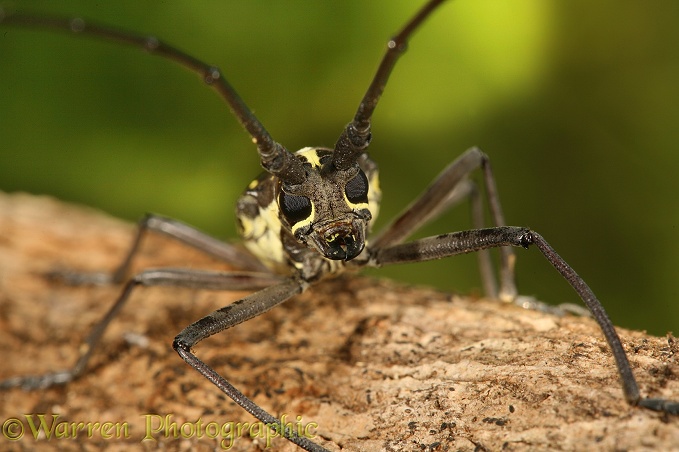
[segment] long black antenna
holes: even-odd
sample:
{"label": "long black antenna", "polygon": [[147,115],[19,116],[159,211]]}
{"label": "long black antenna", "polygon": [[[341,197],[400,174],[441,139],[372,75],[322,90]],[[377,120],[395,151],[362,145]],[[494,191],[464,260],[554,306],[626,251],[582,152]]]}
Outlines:
{"label": "long black antenna", "polygon": [[367,91],[360,104],[352,122],[348,124],[336,142],[332,163],[337,169],[345,169],[352,165],[368,146],[371,138],[371,117],[380,99],[390,75],[398,59],[407,49],[408,40],[412,34],[422,23],[444,0],[431,0],[387,43],[387,50]]}
{"label": "long black antenna", "polygon": [[282,145],[274,140],[216,66],[209,65],[152,36],[145,36],[99,24],[89,23],[80,18],[71,19],[54,17],[13,14],[8,14],[0,7],[0,23],[11,25],[52,29],[58,31],[85,35],[144,49],[150,53],[173,61],[199,75],[206,84],[215,89],[226,102],[230,109],[242,126],[251,136],[258,149],[262,166],[268,172],[291,184],[300,184],[306,179],[302,163]]}

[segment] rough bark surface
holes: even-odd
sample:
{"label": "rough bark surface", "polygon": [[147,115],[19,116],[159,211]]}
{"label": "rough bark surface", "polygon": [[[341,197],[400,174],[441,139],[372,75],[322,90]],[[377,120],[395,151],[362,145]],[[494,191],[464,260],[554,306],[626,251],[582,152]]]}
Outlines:
{"label": "rough bark surface", "polygon": [[[316,423],[316,440],[331,450],[365,451],[548,450],[679,450],[679,419],[631,407],[625,404],[611,355],[594,321],[582,317],[557,317],[485,299],[473,299],[353,275],[325,282],[257,319],[197,344],[196,353],[270,413],[286,414],[289,422]],[[172,339],[186,324],[244,295],[169,288],[138,289],[105,336],[85,375],[68,385],[30,392],[17,389],[0,392],[0,408],[3,427],[0,449],[116,450],[120,449],[213,450],[229,446],[228,440],[213,439],[215,426],[252,424],[254,420],[181,360],[171,348]],[[43,273],[59,268],[93,271],[114,268],[128,248],[135,227],[94,211],[42,197],[0,194],[0,379],[66,368],[74,362],[80,342],[117,296],[121,287],[71,287],[44,278]],[[619,329],[644,395],[679,398],[678,345],[671,336],[661,338]],[[163,238],[149,237],[135,268],[164,265],[228,270],[225,265]],[[27,416],[37,421],[41,412],[70,430],[34,439]],[[248,428],[233,442],[231,450],[259,450],[266,446],[261,430]],[[151,413],[175,423],[179,438],[169,429],[144,438]],[[101,427],[90,433],[81,429],[99,422],[115,423],[128,429],[107,439]],[[275,450],[297,450],[279,437],[271,442]],[[20,429],[12,419],[19,419],[24,435],[14,442],[7,438]],[[72,428],[83,422],[74,439]]]}

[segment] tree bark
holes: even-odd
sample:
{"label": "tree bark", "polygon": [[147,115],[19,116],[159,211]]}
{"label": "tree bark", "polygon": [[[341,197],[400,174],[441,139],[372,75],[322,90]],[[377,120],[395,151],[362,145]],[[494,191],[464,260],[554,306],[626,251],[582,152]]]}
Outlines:
{"label": "tree bark", "polygon": [[[475,299],[351,274],[320,284],[262,316],[197,344],[195,352],[241,390],[273,415],[283,415],[296,426],[297,416],[319,443],[331,450],[365,451],[540,450],[679,450],[679,419],[629,406],[624,400],[613,360],[596,324],[591,319],[571,316],[558,317],[486,299]],[[266,442],[254,419],[183,362],[171,348],[172,339],[184,326],[245,294],[168,288],[143,288],[136,290],[118,318],[110,326],[84,375],[67,385],[29,392],[15,389],[0,392],[3,432],[0,448],[82,450],[135,448],[177,450],[212,450],[232,446],[235,451],[264,449]],[[92,210],[42,197],[0,194],[0,346],[3,352],[0,379],[66,368],[73,364],[82,340],[122,290],[118,286],[71,287],[44,277],[44,273],[60,268],[86,271],[113,270],[128,249],[135,227]],[[677,343],[671,335],[661,338],[619,329],[644,395],[679,399]],[[145,243],[135,268],[170,266],[229,270],[228,266],[162,237],[152,236]],[[41,413],[47,426],[64,422],[48,441],[44,433],[35,440],[29,420],[39,424]],[[285,441],[275,437],[273,450],[298,450]],[[168,428],[152,434],[146,423],[156,428],[162,420]],[[231,444],[229,426],[242,428]],[[14,441],[8,438],[23,428],[23,436]]]}

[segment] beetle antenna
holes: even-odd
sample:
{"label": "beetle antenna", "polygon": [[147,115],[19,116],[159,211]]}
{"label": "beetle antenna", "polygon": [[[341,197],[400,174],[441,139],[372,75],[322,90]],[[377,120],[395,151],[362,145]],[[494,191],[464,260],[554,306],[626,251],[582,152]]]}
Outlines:
{"label": "beetle antenna", "polygon": [[336,169],[348,169],[367,148],[371,139],[371,117],[383,92],[390,75],[398,59],[407,49],[408,40],[412,34],[421,24],[444,0],[432,0],[427,3],[402,29],[399,33],[388,41],[386,52],[369,87],[360,104],[352,122],[347,125],[335,144],[335,151],[333,155],[332,164]]}
{"label": "beetle antenna", "polygon": [[175,62],[199,75],[206,84],[216,90],[225,101],[241,125],[251,136],[258,149],[261,165],[266,171],[290,184],[300,184],[306,179],[302,163],[282,145],[274,140],[217,67],[208,64],[152,36],[145,36],[99,24],[89,23],[80,18],[71,19],[54,17],[13,14],[7,14],[5,10],[0,9],[0,22],[11,25],[46,28],[52,30],[86,35],[143,49],[150,53]]}

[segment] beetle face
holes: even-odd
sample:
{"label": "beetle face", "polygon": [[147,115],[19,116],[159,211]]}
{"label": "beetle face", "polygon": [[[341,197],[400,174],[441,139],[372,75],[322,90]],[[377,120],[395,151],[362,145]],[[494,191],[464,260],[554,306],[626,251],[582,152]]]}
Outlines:
{"label": "beetle face", "polygon": [[348,261],[358,256],[364,248],[369,224],[372,217],[368,202],[369,190],[368,175],[356,164],[345,170],[328,169],[332,151],[323,149],[304,149],[297,154],[304,163],[306,178],[303,184],[291,185],[281,183],[277,199],[282,222],[289,227],[296,240],[317,251],[327,259]]}

